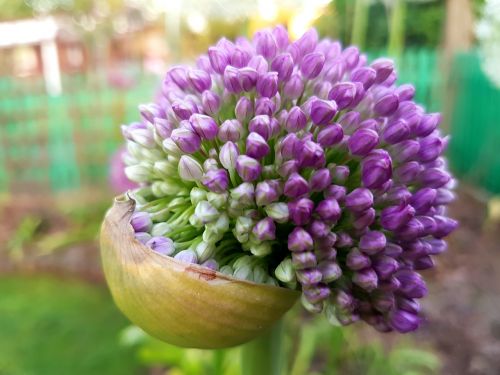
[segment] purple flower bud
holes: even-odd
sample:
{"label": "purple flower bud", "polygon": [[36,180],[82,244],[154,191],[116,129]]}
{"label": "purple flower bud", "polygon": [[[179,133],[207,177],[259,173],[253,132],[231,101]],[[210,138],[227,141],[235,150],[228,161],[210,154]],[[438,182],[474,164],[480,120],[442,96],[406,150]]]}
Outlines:
{"label": "purple flower bud", "polygon": [[304,296],[307,300],[309,302],[312,304],[319,304],[327,299],[331,293],[330,288],[325,285],[320,284],[310,287],[304,288],[303,292]]}
{"label": "purple flower bud", "polygon": [[360,250],[356,248],[354,248],[348,252],[346,259],[346,264],[351,270],[355,270],[355,271],[364,269],[371,266],[371,262],[370,258],[366,255],[360,252]]}
{"label": "purple flower bud", "polygon": [[419,142],[414,140],[407,140],[396,144],[391,147],[391,155],[393,159],[401,163],[408,161],[415,157],[419,153],[420,146]]}
{"label": "purple flower bud", "polygon": [[342,270],[340,266],[335,262],[331,261],[323,261],[318,265],[318,269],[319,269],[323,276],[322,281],[328,283],[329,283],[338,279],[342,276]]}
{"label": "purple flower bud", "polygon": [[307,198],[302,198],[288,203],[289,214],[290,218],[294,224],[299,225],[304,225],[308,223],[311,217],[313,209],[314,209],[314,205],[313,201]]}
{"label": "purple flower bud", "polygon": [[219,270],[219,266],[216,260],[212,259],[208,259],[210,260],[207,260],[201,264],[202,266],[210,269],[214,271],[218,271]]}
{"label": "purple flower bud", "polygon": [[280,191],[276,188],[278,184],[273,183],[273,181],[262,181],[264,182],[259,182],[256,186],[255,192],[255,196],[256,202],[258,206],[265,206],[278,200],[280,195]]}
{"label": "purple flower bud", "polygon": [[420,147],[419,151],[417,155],[420,161],[424,162],[430,162],[434,160],[441,155],[446,145],[446,140],[436,136],[431,135],[424,138],[420,139]]}
{"label": "purple flower bud", "polygon": [[264,138],[259,134],[252,131],[248,136],[246,142],[246,154],[251,157],[256,159],[260,159],[267,155],[270,150],[269,146]]}
{"label": "purple flower bud", "polygon": [[391,74],[394,70],[394,63],[391,59],[383,58],[378,58],[371,63],[371,67],[376,71],[376,75],[375,82],[377,83],[381,83],[385,81]]}
{"label": "purple flower bud", "polygon": [[289,44],[289,38],[288,33],[285,27],[281,25],[277,25],[272,31],[274,37],[277,45],[280,50],[284,50]]}
{"label": "purple flower bud", "polygon": [[390,291],[394,292],[398,290],[401,285],[401,284],[398,279],[394,277],[391,277],[387,280],[379,280],[379,289],[383,291]]}
{"label": "purple flower bud", "polygon": [[422,224],[423,228],[423,234],[424,236],[431,235],[436,231],[437,227],[436,221],[431,217],[429,216],[417,216],[416,219]]}
{"label": "purple flower bud", "polygon": [[185,68],[181,66],[176,66],[172,68],[167,72],[167,77],[173,82],[181,89],[186,89],[188,86],[187,73]]}
{"label": "purple flower bud", "polygon": [[135,239],[141,243],[145,245],[152,237],[149,233],[145,232],[136,232],[135,235]]}
{"label": "purple flower bud", "polygon": [[276,227],[273,220],[267,217],[257,222],[252,231],[253,234],[261,241],[274,240],[276,237],[275,233],[276,231]]}
{"label": "purple flower bud", "polygon": [[190,84],[193,89],[200,93],[210,89],[212,84],[210,74],[202,70],[192,69],[188,71],[188,80]]}
{"label": "purple flower bud", "polygon": [[140,112],[142,118],[146,121],[153,123],[155,117],[160,117],[164,116],[164,114],[162,110],[155,104],[153,103],[149,103],[151,104],[142,104],[138,106],[138,108]]}
{"label": "purple flower bud", "polygon": [[431,239],[427,239],[423,240],[426,241],[430,246],[430,250],[428,250],[428,254],[431,255],[436,255],[440,254],[445,251],[446,251],[447,247],[447,244],[445,240],[432,238]]}
{"label": "purple flower bud", "polygon": [[377,146],[379,139],[377,132],[373,130],[364,128],[359,128],[361,129],[356,130],[352,136],[348,139],[347,143],[349,150],[352,155],[359,156],[365,156]]}
{"label": "purple flower bud", "polygon": [[316,257],[313,252],[307,251],[303,251],[305,252],[296,252],[292,253],[292,263],[296,270],[304,269],[314,267],[317,265],[317,261]]}
{"label": "purple flower bud", "polygon": [[235,108],[235,115],[237,119],[241,122],[242,122],[252,117],[253,113],[253,105],[251,101],[247,97],[243,96],[238,100],[238,101]]}
{"label": "purple flower bud", "polygon": [[246,65],[249,61],[251,57],[250,53],[246,50],[245,49],[240,47],[236,47],[230,57],[230,62],[232,66],[239,68],[245,67]]}
{"label": "purple flower bud", "polygon": [[191,250],[182,250],[174,256],[174,259],[184,262],[189,263],[197,263],[198,261],[197,256],[195,252]]}
{"label": "purple flower bud", "polygon": [[388,312],[394,308],[395,304],[395,298],[393,293],[392,292],[382,291],[376,291],[372,296],[371,302],[372,302],[374,308],[379,311],[382,312]]}
{"label": "purple flower bud", "polygon": [[156,237],[152,237],[146,244],[146,246],[150,247],[152,250],[156,252],[167,256],[172,255],[175,251],[175,247],[173,241],[169,238],[158,236]]}
{"label": "purple flower bud", "polygon": [[276,107],[275,103],[270,99],[266,97],[261,97],[256,100],[255,111],[255,115],[266,115],[271,116],[274,114]]}
{"label": "purple flower bud", "polygon": [[264,139],[268,140],[271,136],[272,135],[271,120],[269,116],[267,115],[256,115],[249,123],[249,131],[251,132],[255,132],[261,135]]}
{"label": "purple flower bud", "polygon": [[378,149],[371,152],[362,162],[362,181],[364,186],[371,189],[377,189],[382,188],[385,183],[392,177],[392,161],[389,155],[385,150]]}
{"label": "purple flower bud", "polygon": [[283,93],[285,97],[293,100],[299,98],[302,94],[304,90],[304,84],[300,75],[296,73],[294,73],[286,83],[283,89]]}
{"label": "purple flower bud", "polygon": [[386,142],[390,144],[395,144],[404,140],[408,138],[411,132],[410,128],[405,120],[399,119],[394,122],[390,123],[384,130],[382,138]]}
{"label": "purple flower bud", "polygon": [[279,148],[281,155],[284,159],[289,159],[294,158],[298,155],[299,151],[302,146],[302,141],[298,138],[296,134],[292,133],[289,133],[282,139]]}
{"label": "purple flower bud", "polygon": [[325,57],[322,53],[318,52],[313,52],[308,54],[303,57],[300,66],[300,70],[303,76],[308,79],[313,79],[317,77],[320,73],[323,68],[325,61]]}
{"label": "purple flower bud", "polygon": [[195,152],[199,149],[201,144],[201,140],[199,136],[193,131],[186,128],[177,128],[172,131],[171,138],[183,152],[190,154]]}
{"label": "purple flower bud", "polygon": [[236,162],[236,169],[239,176],[246,182],[250,182],[254,181],[259,178],[260,174],[261,174],[262,168],[261,164],[256,159],[249,157],[245,155],[239,155]]}
{"label": "purple flower bud", "polygon": [[427,114],[422,117],[417,125],[414,130],[415,135],[422,137],[425,137],[429,135],[436,129],[438,125],[441,121],[441,115],[438,113],[431,114]]}
{"label": "purple flower bud", "polygon": [[383,228],[389,230],[394,231],[406,224],[415,214],[415,210],[412,206],[404,204],[399,204],[401,205],[387,207],[382,210],[380,216],[380,223]]}
{"label": "purple flower bud", "polygon": [[312,141],[306,141],[302,143],[302,147],[298,149],[298,159],[300,167],[310,167],[319,168],[325,165],[325,157],[323,148],[317,143]]}
{"label": "purple flower bud", "polygon": [[361,68],[355,69],[351,75],[351,81],[356,82],[360,82],[363,86],[365,90],[367,90],[372,86],[375,81],[377,74],[375,70],[369,67],[363,67]]}
{"label": "purple flower bud", "polygon": [[420,176],[421,181],[425,186],[433,188],[439,188],[444,186],[451,180],[451,176],[447,172],[442,169],[438,168],[430,168],[423,171]]}
{"label": "purple flower bud", "polygon": [[413,85],[409,84],[403,84],[396,89],[396,92],[398,96],[400,102],[412,100],[415,94],[415,89]]}
{"label": "purple flower bud", "polygon": [[272,59],[276,54],[278,49],[273,35],[270,30],[262,30],[255,33],[254,38],[254,42],[257,53],[263,56],[267,59]]}
{"label": "purple flower bud", "polygon": [[307,122],[307,118],[305,114],[300,107],[295,106],[290,109],[286,118],[285,123],[285,128],[290,132],[296,132],[302,130],[305,126]]}
{"label": "purple flower bud", "polygon": [[338,165],[333,168],[332,173],[332,178],[334,183],[340,184],[344,184],[346,183],[348,179],[350,174],[350,170],[348,166],[340,165]]}
{"label": "purple flower bud", "polygon": [[308,230],[314,238],[322,238],[328,236],[330,232],[330,226],[325,223],[325,222],[318,220],[313,220],[309,225]]}
{"label": "purple flower bud", "polygon": [[223,122],[219,128],[217,135],[219,139],[223,142],[229,142],[227,141],[235,142],[239,141],[242,136],[244,131],[241,124],[238,120],[232,119],[234,120],[227,120]]}
{"label": "purple flower bud", "polygon": [[295,227],[289,235],[288,238],[288,249],[293,252],[298,252],[309,251],[313,249],[313,239],[307,231],[300,227]]}
{"label": "purple flower bud", "polygon": [[284,53],[277,56],[274,59],[271,64],[271,70],[278,72],[278,78],[279,82],[283,82],[287,81],[290,77],[293,71],[294,66],[294,62],[292,56],[288,53]]}
{"label": "purple flower bud", "polygon": [[311,107],[311,112],[310,116],[314,124],[319,125],[327,125],[331,121],[333,117],[337,112],[337,104],[333,101],[324,100],[320,99],[317,99],[312,102]]}
{"label": "purple flower bud", "polygon": [[135,232],[149,232],[152,226],[152,222],[150,217],[148,213],[144,212],[138,211],[132,214],[130,222]]}
{"label": "purple flower bud", "polygon": [[239,70],[231,65],[227,65],[225,69],[223,74],[223,78],[224,86],[230,93],[236,94],[242,91],[242,87],[240,83],[239,76]]}
{"label": "purple flower bud", "polygon": [[208,170],[202,178],[203,185],[207,187],[211,191],[217,193],[222,193],[226,191],[229,183],[228,178],[227,171],[224,169],[219,169],[215,170]]}
{"label": "purple flower bud", "polygon": [[189,121],[194,131],[203,139],[211,140],[217,137],[218,127],[215,121],[212,117],[206,115],[198,114],[194,114],[190,117]]}
{"label": "purple flower bud", "polygon": [[352,278],[352,282],[368,292],[370,292],[377,288],[378,284],[378,278],[376,272],[371,269],[365,269],[354,273]]}
{"label": "purple flower bud", "polygon": [[395,94],[387,94],[375,102],[373,109],[378,115],[385,116],[389,116],[393,114],[397,110],[399,103],[398,96]]}
{"label": "purple flower bud", "polygon": [[418,301],[414,299],[405,298],[400,296],[397,300],[397,305],[399,309],[415,314],[417,314],[421,311],[420,305]]}
{"label": "purple flower bud", "polygon": [[345,204],[346,208],[354,212],[360,212],[364,211],[373,205],[373,194],[368,189],[364,188],[356,188],[350,193],[346,196],[345,200]]}
{"label": "purple flower bud", "polygon": [[360,112],[350,111],[344,114],[340,117],[338,121],[341,125],[345,134],[351,134],[360,127],[361,117]]}
{"label": "purple flower bud", "polygon": [[247,92],[251,91],[256,86],[257,80],[259,74],[257,70],[251,67],[245,67],[238,70],[238,77],[239,83],[242,89]]}
{"label": "purple flower bud", "polygon": [[256,89],[260,96],[264,97],[268,97],[270,98],[275,96],[278,90],[278,73],[274,72],[269,72],[262,74],[260,74],[257,80]]}
{"label": "purple flower bud", "polygon": [[415,260],[413,264],[415,270],[424,270],[432,268],[435,266],[433,259],[429,256],[425,255]]}
{"label": "purple flower bud", "polygon": [[299,197],[309,192],[309,187],[307,181],[302,176],[297,173],[292,173],[286,182],[284,186],[284,193],[287,197],[294,198]]}
{"label": "purple flower bud", "polygon": [[352,223],[353,228],[357,229],[359,231],[363,230],[369,226],[374,222],[376,214],[375,210],[372,208],[370,208],[360,213],[356,213],[354,221]]}
{"label": "purple flower bud", "polygon": [[377,256],[373,263],[373,268],[381,280],[386,280],[390,278],[398,269],[399,265],[398,261],[391,257],[384,255],[380,255],[382,256]]}
{"label": "purple flower bud", "polygon": [[406,311],[402,310],[396,310],[390,313],[389,322],[392,328],[401,333],[407,333],[415,330],[419,327],[420,323],[420,318],[416,315]]}
{"label": "purple flower bud", "polygon": [[182,155],[179,161],[178,168],[178,172],[179,176],[182,180],[189,181],[200,181],[203,175],[203,170],[199,162],[192,157],[187,155]]}
{"label": "purple flower bud", "polygon": [[317,206],[315,212],[321,219],[327,222],[336,222],[340,218],[342,211],[337,201],[333,198],[327,198],[320,202]]}
{"label": "purple flower bud", "polygon": [[309,286],[313,286],[317,284],[321,281],[322,277],[322,275],[320,271],[316,269],[306,269],[302,270],[299,270],[296,272],[297,278],[301,285],[305,287]]}
{"label": "purple flower bud", "polygon": [[318,170],[314,171],[310,179],[309,184],[311,191],[317,192],[322,191],[328,187],[330,185],[331,181],[331,176],[330,172],[327,168],[323,168]]}
{"label": "purple flower bud", "polygon": [[343,202],[345,198],[346,194],[346,187],[337,185],[330,185],[324,192],[323,194],[325,198],[330,198],[330,197],[335,199],[339,202]]}
{"label": "purple flower bud", "polygon": [[263,56],[259,55],[254,55],[250,60],[248,64],[248,66],[258,72],[258,74],[262,74],[268,71],[268,64],[266,60]]}
{"label": "purple flower bud", "polygon": [[317,31],[313,28],[312,28],[307,31],[295,42],[297,45],[301,54],[304,55],[311,52],[315,49],[318,42],[318,36]]}
{"label": "purple flower bud", "polygon": [[208,55],[210,62],[211,65],[214,71],[222,75],[226,67],[229,63],[229,57],[226,52],[219,48],[215,47],[210,47],[208,50]]}
{"label": "purple flower bud", "polygon": [[155,118],[153,124],[156,133],[160,138],[164,139],[169,138],[174,127],[174,126],[170,121],[160,118]]}
{"label": "purple flower bud", "polygon": [[369,255],[373,255],[381,251],[385,248],[386,244],[386,239],[385,235],[381,232],[377,231],[367,231],[360,239],[359,246],[360,250]]}
{"label": "purple flower bud", "polygon": [[401,285],[399,291],[402,294],[406,297],[413,298],[420,298],[424,297],[427,293],[427,289],[425,283],[420,274],[408,269],[400,270],[396,273],[396,278],[400,281]]}
{"label": "purple flower bud", "polygon": [[316,138],[318,143],[323,147],[329,147],[334,145],[342,141],[344,135],[343,132],[342,126],[336,123],[329,125],[322,128],[318,133]]}
{"label": "purple flower bud", "polygon": [[456,195],[451,191],[445,188],[439,188],[441,189],[437,189],[437,193],[436,197],[434,201],[434,205],[447,205],[454,201],[456,197]]}
{"label": "purple flower bud", "polygon": [[426,187],[419,190],[413,194],[410,200],[410,204],[414,207],[417,214],[423,214],[427,212],[434,203],[437,195],[437,191],[430,188]]}
{"label": "purple flower bud", "polygon": [[294,173],[298,172],[299,167],[298,166],[298,162],[295,160],[289,160],[285,162],[278,168],[278,173],[281,177],[285,178],[289,177],[292,173]]}
{"label": "purple flower bud", "polygon": [[394,233],[400,238],[408,241],[413,240],[421,236],[424,230],[422,223],[418,220],[414,218],[411,218],[405,225],[398,229],[397,233]]}
{"label": "purple flower bud", "polygon": [[328,94],[328,99],[336,101],[339,111],[349,107],[352,103],[356,95],[356,85],[351,82],[340,82],[335,84]]}
{"label": "purple flower bud", "polygon": [[175,101],[172,105],[172,109],[175,114],[179,120],[188,120],[191,115],[195,112],[191,104],[185,101]]}
{"label": "purple flower bud", "polygon": [[433,216],[437,226],[437,227],[433,234],[437,239],[444,237],[448,235],[458,227],[458,223],[457,221],[450,218],[438,215]]}
{"label": "purple flower bud", "polygon": [[211,91],[205,91],[202,95],[202,106],[205,113],[212,116],[218,113],[218,112],[220,108],[220,100],[219,96],[215,93]]}
{"label": "purple flower bud", "polygon": [[395,179],[401,183],[408,184],[416,181],[417,177],[421,171],[422,168],[418,162],[412,161],[401,165],[395,169],[394,174]]}

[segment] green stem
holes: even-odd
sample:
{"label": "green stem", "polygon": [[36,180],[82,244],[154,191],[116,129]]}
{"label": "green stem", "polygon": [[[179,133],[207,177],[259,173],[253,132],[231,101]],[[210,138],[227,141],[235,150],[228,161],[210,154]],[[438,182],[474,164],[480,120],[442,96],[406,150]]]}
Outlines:
{"label": "green stem", "polygon": [[261,336],[246,344],[242,348],[242,362],[241,360],[242,375],[281,375],[283,371],[284,358],[283,351],[283,322],[280,320],[268,331]]}

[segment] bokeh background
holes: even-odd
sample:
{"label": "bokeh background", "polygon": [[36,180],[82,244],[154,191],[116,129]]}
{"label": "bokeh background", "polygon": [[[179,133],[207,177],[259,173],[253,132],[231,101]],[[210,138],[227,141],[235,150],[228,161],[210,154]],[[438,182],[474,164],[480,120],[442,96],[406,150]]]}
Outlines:
{"label": "bokeh background", "polygon": [[26,375],[239,374],[238,348],[222,351],[183,350],[157,342],[129,323],[115,308],[103,282],[96,239],[101,219],[115,192],[109,178],[110,160],[122,142],[118,125],[138,119],[137,104],[150,101],[169,66],[190,62],[222,36],[250,35],[258,28],[283,23],[295,39],[313,25],[322,36],[341,40],[344,45],[357,44],[372,58],[390,54],[399,69],[399,83],[413,83],[417,90],[416,99],[430,111],[443,112],[443,127],[451,136],[448,154],[453,172],[459,177],[458,199],[451,208],[451,215],[461,221],[460,229],[452,235],[448,252],[439,259],[439,266],[425,275],[430,283],[430,295],[423,304],[427,320],[418,333],[404,336],[378,334],[361,326],[342,328],[329,326],[324,319],[309,319],[298,306],[286,319],[289,373],[296,375],[312,374],[377,375],[454,374],[499,375],[500,367],[500,0],[255,0],[0,0],[0,375]]}

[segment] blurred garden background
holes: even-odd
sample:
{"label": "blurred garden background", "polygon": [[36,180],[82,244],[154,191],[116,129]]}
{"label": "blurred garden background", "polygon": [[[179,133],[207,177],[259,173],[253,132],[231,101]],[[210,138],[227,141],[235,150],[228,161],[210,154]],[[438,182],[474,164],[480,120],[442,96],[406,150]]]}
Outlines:
{"label": "blurred garden background", "polygon": [[499,375],[500,367],[500,0],[131,0],[0,0],[0,375],[117,374],[239,374],[238,348],[222,351],[184,350],[160,343],[129,324],[114,306],[103,281],[98,252],[97,235],[102,218],[116,192],[109,182],[110,160],[121,144],[120,125],[139,119],[137,105],[152,100],[168,67],[180,63],[193,63],[194,58],[222,36],[250,35],[259,28],[283,23],[295,39],[313,25],[322,36],[341,40],[344,45],[357,44],[372,58],[389,54],[397,63],[400,83],[413,83],[416,88],[416,100],[430,110],[444,113],[444,130],[452,135],[448,151],[452,171],[459,177],[458,198],[449,214],[462,222],[459,230],[451,236],[448,254],[440,258],[437,270],[426,271],[431,296],[423,303],[427,321],[418,333],[401,337],[378,334],[363,327],[331,327],[324,319],[308,320],[298,306],[286,319],[290,374],[313,374],[374,375],[459,374]]}

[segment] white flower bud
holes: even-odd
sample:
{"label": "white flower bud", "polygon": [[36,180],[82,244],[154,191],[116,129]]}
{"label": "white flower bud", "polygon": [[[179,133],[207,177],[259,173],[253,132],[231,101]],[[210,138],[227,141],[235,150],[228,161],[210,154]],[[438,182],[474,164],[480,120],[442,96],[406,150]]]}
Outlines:
{"label": "white flower bud", "polygon": [[181,156],[183,153],[177,145],[171,138],[168,138],[164,140],[162,144],[163,146],[163,148],[167,154],[175,156]]}
{"label": "white flower bud", "polygon": [[147,182],[151,179],[152,169],[151,164],[144,162],[139,163],[139,164],[126,167],[125,169],[125,173],[128,179],[135,182]]}
{"label": "white flower bud", "polygon": [[216,160],[212,158],[211,158],[204,160],[203,167],[204,171],[207,172],[210,170],[218,170],[219,168],[219,166]]}
{"label": "white flower bud", "polygon": [[295,271],[292,262],[291,258],[285,258],[278,266],[275,270],[275,275],[277,279],[285,283],[292,282],[296,280]]}
{"label": "white flower bud", "polygon": [[165,160],[162,160],[154,162],[154,170],[160,175],[164,177],[169,177],[174,176],[177,171],[177,170],[176,166],[172,164]]}
{"label": "white flower bud", "polygon": [[200,201],[197,205],[195,209],[195,215],[205,224],[206,224],[215,220],[218,218],[219,214],[218,210],[213,207],[208,201]]}
{"label": "white flower bud", "polygon": [[220,193],[209,192],[206,194],[206,198],[210,204],[211,203],[217,209],[223,208],[226,204],[229,196],[228,192]]}
{"label": "white flower bud", "polygon": [[160,236],[166,236],[170,231],[171,233],[172,229],[168,223],[164,222],[160,223],[158,223],[153,225],[151,232],[151,234],[153,237]]}
{"label": "white flower bud", "polygon": [[200,164],[192,157],[187,155],[183,155],[180,159],[178,167],[178,171],[179,175],[183,180],[188,181],[200,181],[203,175],[203,170]]}
{"label": "white flower bud", "polygon": [[266,270],[263,269],[265,268],[258,266],[257,266],[253,268],[254,280],[257,283],[265,283],[268,277]]}
{"label": "white flower bud", "polygon": [[190,216],[189,221],[189,222],[193,227],[198,228],[198,229],[203,227],[204,225],[200,218],[194,214]]}
{"label": "white flower bud", "polygon": [[239,234],[249,234],[252,229],[254,224],[252,219],[249,218],[244,216],[241,216],[236,219],[235,227],[235,231]]}
{"label": "white flower bud", "polygon": [[268,241],[264,241],[266,242],[256,243],[252,244],[250,248],[251,253],[256,256],[260,257],[265,256],[271,253],[272,250],[271,245]]}
{"label": "white flower bud", "polygon": [[203,189],[197,187],[193,187],[195,188],[192,188],[190,194],[190,199],[193,206],[197,205],[200,201],[208,199],[207,198],[207,191]]}
{"label": "white flower bud", "polygon": [[288,221],[289,217],[289,213],[288,206],[286,203],[282,202],[276,202],[278,203],[273,203],[269,205],[264,208],[267,215],[268,216],[270,217],[275,221],[279,223],[284,223]]}
{"label": "white flower bud", "polygon": [[166,195],[173,195],[178,194],[182,188],[183,187],[170,180],[171,181],[157,181],[153,182],[152,187],[151,185],[153,195],[157,197],[162,197]]}
{"label": "white flower bud", "polygon": [[214,255],[215,251],[215,247],[213,244],[202,241],[196,246],[195,251],[197,255],[199,263],[206,261]]}
{"label": "white flower bud", "polygon": [[229,141],[224,144],[221,148],[219,154],[219,160],[223,167],[229,170],[233,170],[234,169],[236,164],[236,160],[239,154],[237,146],[232,142]]}
{"label": "white flower bud", "polygon": [[234,272],[234,269],[229,265],[225,265],[219,269],[219,273],[220,272],[227,275],[232,276]]}

